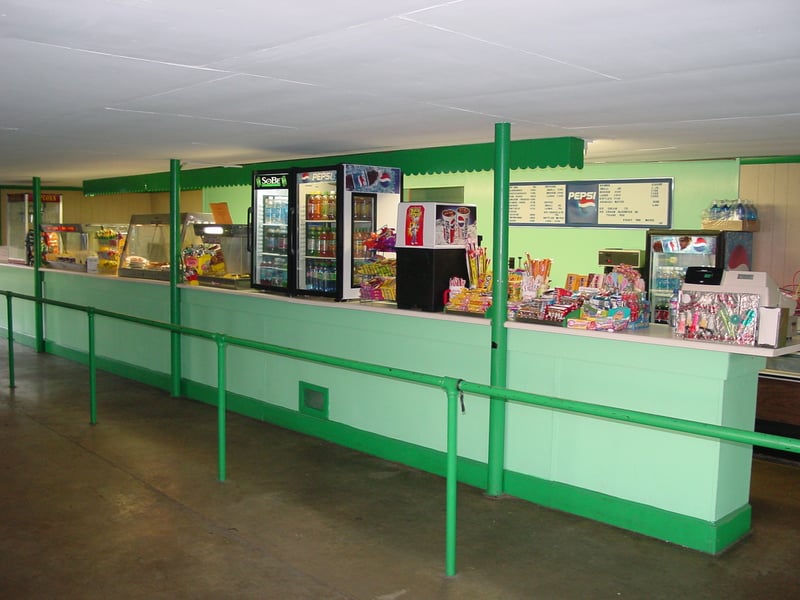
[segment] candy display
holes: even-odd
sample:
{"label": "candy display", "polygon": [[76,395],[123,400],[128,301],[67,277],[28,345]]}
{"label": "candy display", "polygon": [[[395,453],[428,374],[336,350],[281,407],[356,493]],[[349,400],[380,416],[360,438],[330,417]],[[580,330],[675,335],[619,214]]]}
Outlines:
{"label": "candy display", "polygon": [[516,311],[514,320],[544,324],[556,324],[577,329],[611,331],[649,327],[649,304],[643,291],[644,283],[638,270],[626,265],[619,265],[605,276],[596,274],[569,276],[565,287],[556,289],[521,304]]}
{"label": "candy display", "polygon": [[369,261],[359,265],[356,271],[356,276],[360,278],[360,300],[365,301],[396,301],[396,259],[375,254]]}
{"label": "candy display", "polygon": [[381,276],[379,277],[362,277],[361,284],[361,300],[370,301],[396,301],[396,277],[391,277]]}
{"label": "candy display", "polygon": [[463,288],[451,288],[449,298],[445,308],[449,312],[464,313],[474,315],[485,315],[492,305],[492,295],[490,290],[484,289]]}
{"label": "candy display", "polygon": [[371,233],[363,242],[363,246],[367,251],[378,252],[394,252],[396,245],[396,232],[394,228],[384,226],[379,231]]}
{"label": "candy display", "polygon": [[681,291],[674,333],[678,337],[690,340],[710,341],[741,345],[752,345],[756,344],[758,313],[760,296],[756,294]]}
{"label": "candy display", "polygon": [[360,301],[396,301],[396,287],[397,262],[394,256],[396,241],[396,232],[394,228],[384,226],[378,231],[370,233],[362,242],[362,247],[357,253],[354,249],[354,256],[361,256],[365,262],[359,262],[354,272],[355,277],[360,283]]}
{"label": "candy display", "polygon": [[639,271],[630,265],[621,264],[614,267],[612,271],[603,277],[602,288],[606,290],[612,290],[618,292],[628,292],[633,291],[640,292],[644,292],[646,285]]}
{"label": "candy display", "polygon": [[223,276],[226,272],[225,261],[221,246],[217,244],[191,246],[183,249],[182,254],[183,272],[184,280],[188,283],[194,285],[199,285],[198,277],[207,275],[214,276]]}
{"label": "candy display", "polygon": [[490,289],[491,285],[491,260],[487,257],[486,248],[480,247],[475,243],[471,241],[467,243],[466,251],[468,271],[470,287],[474,289]]}
{"label": "candy display", "polygon": [[552,259],[532,259],[530,254],[526,253],[526,260],[523,266],[523,275],[521,295],[521,300],[529,300],[536,297],[540,297],[548,288],[550,281],[550,274],[552,263]]}

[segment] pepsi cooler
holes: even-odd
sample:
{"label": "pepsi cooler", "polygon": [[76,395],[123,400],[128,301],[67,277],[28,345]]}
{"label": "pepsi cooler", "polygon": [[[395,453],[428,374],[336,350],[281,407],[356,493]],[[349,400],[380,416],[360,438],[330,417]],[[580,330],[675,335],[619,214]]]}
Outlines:
{"label": "pepsi cooler", "polygon": [[752,232],[708,230],[675,230],[658,229],[647,231],[645,261],[643,276],[647,282],[653,323],[667,323],[669,300],[675,290],[681,289],[688,267],[716,267],[725,270],[749,271],[752,267],[752,255],[753,241]]}

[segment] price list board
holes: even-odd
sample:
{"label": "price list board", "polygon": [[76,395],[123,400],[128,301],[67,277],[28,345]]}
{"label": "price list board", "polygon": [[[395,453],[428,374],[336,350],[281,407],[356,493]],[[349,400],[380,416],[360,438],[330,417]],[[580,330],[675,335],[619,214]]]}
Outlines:
{"label": "price list board", "polygon": [[671,216],[673,181],[671,177],[658,179],[637,179],[590,181],[517,183],[510,185],[509,206],[509,226],[565,226],[619,228],[670,228]]}

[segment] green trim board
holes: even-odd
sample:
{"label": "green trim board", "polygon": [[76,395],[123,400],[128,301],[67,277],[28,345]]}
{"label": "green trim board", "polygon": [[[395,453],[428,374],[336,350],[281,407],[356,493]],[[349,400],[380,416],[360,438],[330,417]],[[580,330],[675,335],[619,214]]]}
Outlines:
{"label": "green trim board", "polygon": [[740,164],[745,165],[770,164],[781,164],[796,163],[800,162],[800,156],[796,155],[792,155],[790,156],[777,156],[755,157],[744,157],[740,159]]}
{"label": "green trim board", "polygon": [[[400,168],[404,175],[413,175],[492,170],[494,162],[494,143],[485,143],[427,148],[384,151],[356,154],[293,159],[247,164],[241,168],[211,167],[184,171],[181,175],[181,189],[186,190],[247,185],[251,185],[253,172],[259,170],[278,170],[292,167],[307,168],[343,163],[366,164],[378,164]],[[511,141],[511,169],[565,167],[582,168],[584,159],[584,140],[573,137],[562,137]],[[108,194],[169,191],[169,172],[87,180],[83,182],[84,194],[88,196]]]}
{"label": "green trim board", "polygon": [[[36,344],[35,338],[29,335],[20,333],[16,331],[14,333],[14,342],[31,348],[35,348]],[[7,327],[0,327],[0,333],[2,334],[1,338],[8,339],[8,331]]]}
{"label": "green trim board", "polygon": [[508,494],[551,508],[574,514],[666,541],[712,554],[719,554],[750,532],[752,510],[749,504],[739,508],[716,522],[709,522],[581,488],[505,470],[505,489]]}
{"label": "green trim board", "polygon": [[[95,363],[96,369],[166,391],[170,391],[170,374],[155,371],[101,356],[96,356]],[[45,352],[76,362],[85,366],[88,365],[88,354],[83,351],[74,349],[46,340],[45,345]]]}
{"label": "green trim board", "polygon": [[[566,512],[707,553],[718,554],[740,540],[750,531],[752,510],[748,503],[715,522],[709,522],[565,484],[505,470],[504,477],[506,494],[550,508]],[[446,453],[373,433],[229,392],[227,399],[228,409],[235,413],[321,439],[384,459],[396,462],[441,476],[446,474]],[[108,359],[98,359],[98,368],[164,390],[169,389],[169,376]],[[487,481],[487,464],[459,456],[458,461],[458,481],[483,489]],[[217,405],[217,391],[214,387],[184,380],[181,391],[185,398],[213,406]],[[52,354],[84,364],[88,362],[87,354],[50,343],[45,349]],[[102,402],[98,410],[102,422]]]}

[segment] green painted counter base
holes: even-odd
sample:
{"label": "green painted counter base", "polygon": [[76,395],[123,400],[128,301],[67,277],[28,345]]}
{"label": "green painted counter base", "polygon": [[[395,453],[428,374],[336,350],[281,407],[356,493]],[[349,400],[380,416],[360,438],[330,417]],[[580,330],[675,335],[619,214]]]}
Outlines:
{"label": "green painted counter base", "polygon": [[[750,533],[752,507],[748,504],[713,523],[569,485],[506,470],[504,474],[506,494],[547,507],[577,515],[710,554],[721,553]],[[270,404],[237,394],[228,393],[228,408],[232,412],[322,439],[385,459],[442,476],[446,474],[446,454],[432,449],[365,431],[346,425]],[[168,391],[171,379],[165,374],[99,357],[96,368]],[[458,463],[458,480],[466,484],[485,489],[487,480],[487,464],[459,456]],[[211,405],[216,405],[216,388],[185,380],[182,384],[182,396]],[[46,352],[84,364],[88,362],[86,354],[48,342]],[[98,408],[99,420],[102,421],[102,404]],[[237,452],[235,448],[228,448],[228,454]]]}

